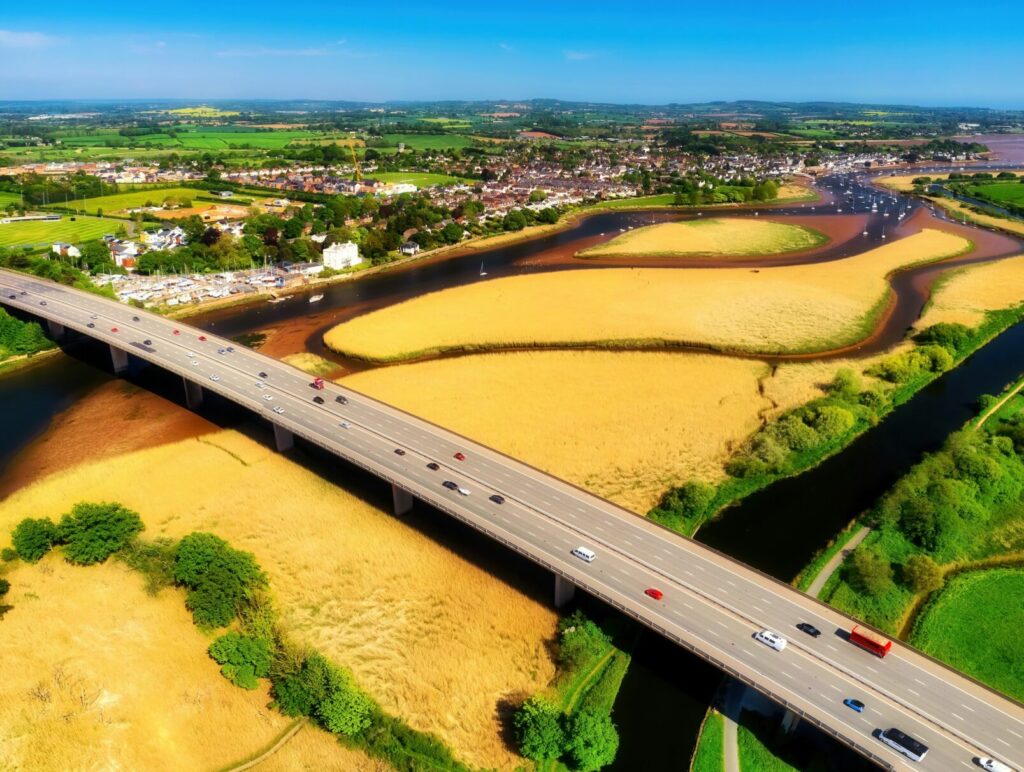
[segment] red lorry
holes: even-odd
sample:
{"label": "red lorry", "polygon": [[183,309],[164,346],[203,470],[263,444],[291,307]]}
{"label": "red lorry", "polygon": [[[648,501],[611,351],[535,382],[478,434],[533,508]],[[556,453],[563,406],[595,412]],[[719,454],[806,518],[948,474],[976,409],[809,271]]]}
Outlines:
{"label": "red lorry", "polygon": [[319,377],[315,377],[311,385],[314,388],[318,390],[324,390],[324,382],[323,378]]}
{"label": "red lorry", "polygon": [[874,632],[855,625],[851,631],[849,638],[850,642],[882,658],[888,653],[892,645],[891,641]]}

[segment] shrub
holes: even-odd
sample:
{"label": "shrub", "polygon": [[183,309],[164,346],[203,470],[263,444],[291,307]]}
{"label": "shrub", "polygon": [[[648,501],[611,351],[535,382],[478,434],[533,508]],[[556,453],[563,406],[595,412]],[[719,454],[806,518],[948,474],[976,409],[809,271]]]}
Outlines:
{"label": "shrub", "polygon": [[37,519],[27,518],[19,523],[12,532],[13,547],[19,557],[27,562],[34,563],[43,557],[58,540],[58,528],[51,520],[44,518]]}
{"label": "shrub", "polygon": [[810,422],[815,431],[821,436],[822,440],[827,441],[835,439],[847,433],[854,425],[856,419],[850,410],[835,405],[824,405],[815,409]]}
{"label": "shrub", "polygon": [[863,593],[876,596],[881,594],[892,585],[893,570],[889,561],[873,550],[862,546],[855,551],[850,561],[848,581],[854,588]]}
{"label": "shrub", "polygon": [[558,708],[542,698],[535,696],[526,701],[516,712],[513,719],[520,754],[526,758],[537,761],[558,759],[565,750],[566,738],[561,723],[561,714]]}
{"label": "shrub", "polygon": [[60,541],[65,544],[64,553],[67,560],[82,565],[89,565],[105,561],[110,555],[122,548],[137,534],[143,530],[144,526],[138,514],[116,503],[83,503],[75,504],[69,514],[64,515],[58,527]]}
{"label": "shrub", "polygon": [[265,583],[265,578],[252,555],[232,548],[223,540],[213,534],[200,532],[187,535],[180,541],[175,557],[174,580],[189,589],[185,604],[192,612],[196,623],[203,626],[217,627],[226,626],[235,618],[238,605],[248,591]]}
{"label": "shrub", "polygon": [[707,483],[696,481],[690,481],[680,487],[669,491],[662,500],[662,507],[686,518],[697,518],[703,516],[715,495],[715,488]]}
{"label": "shrub", "polygon": [[836,374],[832,381],[826,388],[827,392],[837,397],[847,400],[851,400],[857,397],[861,389],[861,383],[858,374],[853,370],[849,368],[841,368]]}
{"label": "shrub", "polygon": [[927,328],[916,335],[914,340],[920,343],[938,345],[955,355],[961,355],[966,352],[974,336],[971,329],[960,323],[938,323]]}
{"label": "shrub", "polygon": [[9,591],[11,586],[9,581],[5,579],[0,578],[0,598],[6,595]]}
{"label": "shrub", "polygon": [[575,668],[604,653],[610,643],[610,637],[597,625],[586,617],[581,611],[578,610],[571,615],[559,621],[559,648],[558,657],[559,663],[568,668]]}
{"label": "shrub", "polygon": [[212,658],[222,665],[221,672],[231,682],[243,688],[255,690],[258,686],[258,679],[267,676],[270,668],[272,651],[270,642],[265,639],[247,636],[234,632],[229,632],[213,642],[209,648],[209,652]]}
{"label": "shrub", "polygon": [[938,565],[927,555],[916,554],[909,558],[902,571],[904,581],[909,585],[914,592],[919,593],[931,592],[940,589],[944,583],[942,572]]}
{"label": "shrub", "polygon": [[619,737],[616,729],[609,716],[596,714],[585,710],[573,714],[568,721],[568,729],[567,750],[575,768],[584,772],[591,772],[609,764],[614,761],[619,743]]}
{"label": "shrub", "polygon": [[272,692],[277,708],[287,715],[292,716],[306,715],[314,718],[329,731],[351,737],[358,734],[370,725],[375,706],[371,699],[360,691],[347,672],[334,665],[321,655],[315,652],[307,656],[299,668],[277,676],[274,681]]}
{"label": "shrub", "polygon": [[0,552],[0,560],[3,560],[5,562],[10,562],[18,558],[18,553],[14,548],[10,547],[4,547]]}

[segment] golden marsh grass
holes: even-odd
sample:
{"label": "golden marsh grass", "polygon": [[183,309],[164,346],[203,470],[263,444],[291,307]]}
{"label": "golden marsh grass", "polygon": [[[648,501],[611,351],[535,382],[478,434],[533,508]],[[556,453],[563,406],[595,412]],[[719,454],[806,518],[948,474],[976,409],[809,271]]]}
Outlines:
{"label": "golden marsh grass", "polygon": [[609,241],[581,251],[579,257],[596,258],[608,256],[633,257],[739,256],[776,254],[810,249],[828,242],[828,237],[818,231],[801,226],[751,218],[709,218],[651,225],[630,231]]}
{"label": "golden marsh grass", "polygon": [[498,279],[435,292],[355,318],[330,330],[324,338],[329,347],[346,354],[371,361],[397,361],[449,351],[481,351],[500,347],[589,346],[608,349],[686,343],[728,350],[756,352],[811,351],[837,347],[857,340],[869,332],[889,290],[884,277],[901,268],[953,256],[971,248],[969,240],[935,229],[926,230],[849,258],[822,263],[766,268],[757,271],[741,268],[571,270]]}
{"label": "golden marsh grass", "polygon": [[916,326],[922,328],[941,322],[959,323],[969,326],[977,326],[983,319],[986,311],[1010,308],[1024,302],[1024,254],[990,263],[964,267],[956,271],[942,282],[935,291],[927,308]]}
{"label": "golden marsh grass", "polygon": [[[114,461],[88,463],[53,475],[15,493],[0,506],[0,532],[7,533],[24,516],[56,518],[79,500],[117,500],[141,513],[146,525],[145,537],[179,537],[198,529],[214,531],[237,547],[252,551],[268,574],[286,627],[292,634],[353,671],[360,684],[387,709],[419,729],[438,733],[463,760],[479,766],[511,768],[522,762],[504,747],[495,705],[506,695],[541,690],[552,677],[553,667],[546,646],[554,634],[555,612],[424,534],[248,438],[229,430],[123,455]],[[209,683],[227,686],[200,646],[190,667],[210,669]],[[109,643],[121,662],[133,659],[113,636]],[[186,634],[184,622],[167,631],[172,638]],[[268,744],[271,732],[250,744],[252,749]],[[180,598],[174,598],[173,607],[188,620]],[[88,615],[90,603],[83,601],[74,613]],[[6,635],[13,615],[3,622]]]}

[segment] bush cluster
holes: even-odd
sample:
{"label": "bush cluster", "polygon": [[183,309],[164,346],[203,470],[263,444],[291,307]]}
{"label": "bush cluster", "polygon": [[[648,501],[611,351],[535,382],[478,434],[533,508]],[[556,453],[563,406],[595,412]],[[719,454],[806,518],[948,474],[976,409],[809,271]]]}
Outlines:
{"label": "bush cluster", "polygon": [[243,635],[233,631],[221,636],[211,644],[208,651],[211,657],[222,666],[221,673],[233,683],[243,688],[252,690],[258,687],[258,679],[268,676],[270,670],[272,654],[272,644],[266,639]]}
{"label": "bush cluster", "polygon": [[186,603],[196,623],[203,627],[222,627],[228,625],[236,616],[239,604],[249,592],[264,585],[266,581],[252,554],[234,549],[222,539],[210,533],[196,532],[183,538],[177,548],[173,575],[176,582],[189,590]]}
{"label": "bush cluster", "polygon": [[613,762],[618,749],[619,739],[616,728],[608,715],[584,709],[568,715],[563,715],[556,706],[539,697],[532,697],[525,702],[514,716],[513,721],[520,752],[523,756],[535,761],[555,760],[566,757],[574,769],[586,772],[599,769]]}
{"label": "bush cluster", "polygon": [[84,565],[89,565],[105,561],[109,556],[126,546],[144,527],[138,514],[116,503],[83,503],[75,504],[70,513],[64,515],[58,526],[58,539],[64,546],[64,555],[69,562]]}
{"label": "bush cluster", "polygon": [[560,620],[558,625],[559,645],[557,659],[562,668],[574,669],[604,653],[611,642],[611,638],[595,623],[586,617],[582,611],[577,610],[571,615]]}
{"label": "bush cluster", "polygon": [[306,656],[297,668],[274,675],[272,692],[276,705],[281,712],[290,716],[310,716],[329,731],[353,737],[369,727],[375,706],[368,696],[361,692],[348,673],[330,662],[320,654],[314,652]]}
{"label": "bush cluster", "polygon": [[18,557],[27,562],[33,563],[38,561],[51,549],[58,539],[58,530],[56,525],[50,520],[46,518],[26,518],[16,525],[12,533],[13,548],[16,552]]}

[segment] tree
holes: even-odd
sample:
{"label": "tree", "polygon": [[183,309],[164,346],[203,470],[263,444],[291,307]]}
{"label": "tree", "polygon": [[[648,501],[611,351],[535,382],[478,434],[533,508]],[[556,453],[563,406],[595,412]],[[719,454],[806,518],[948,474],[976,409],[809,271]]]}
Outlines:
{"label": "tree", "polygon": [[221,673],[233,683],[245,689],[256,689],[259,684],[257,679],[268,676],[271,662],[272,651],[270,642],[265,639],[240,634],[236,632],[230,632],[216,639],[209,647],[209,655],[222,666]]}
{"label": "tree", "polygon": [[583,772],[591,772],[609,764],[614,761],[619,746],[619,736],[610,716],[602,715],[586,710],[581,710],[570,717],[568,723],[567,750],[575,767]]}
{"label": "tree", "polygon": [[715,487],[701,481],[689,481],[682,486],[668,492],[663,499],[662,507],[677,513],[686,518],[697,518],[703,516],[714,498],[715,494]]}
{"label": "tree", "polygon": [[915,554],[910,557],[903,568],[903,577],[907,584],[917,593],[926,593],[940,589],[944,583],[942,571],[931,557],[921,554]]}
{"label": "tree", "polygon": [[80,249],[82,266],[93,273],[108,273],[113,271],[116,267],[108,247],[101,239],[83,243]]}
{"label": "tree", "polygon": [[179,544],[175,555],[174,580],[190,590],[186,599],[186,606],[192,611],[195,622],[201,626],[216,627],[227,626],[236,615],[238,604],[250,590],[265,584],[265,578],[252,555],[232,548],[223,540],[210,533],[197,532],[185,536]]}
{"label": "tree", "polygon": [[926,550],[934,550],[938,544],[939,528],[933,503],[922,496],[915,496],[904,502],[901,508],[899,523],[899,530],[914,544]]}
{"label": "tree", "polygon": [[540,697],[535,696],[527,700],[514,715],[513,721],[521,755],[534,761],[551,760],[559,758],[565,750],[566,737],[562,727],[560,711],[553,705]]}
{"label": "tree", "polygon": [[893,570],[889,561],[870,548],[860,547],[854,553],[851,559],[849,569],[849,580],[851,585],[859,591],[871,595],[878,595],[889,589],[892,583]]}
{"label": "tree", "polygon": [[673,206],[682,206],[686,204],[686,200],[682,192],[677,190],[673,197]]}
{"label": "tree", "polygon": [[70,513],[64,515],[58,527],[59,540],[65,544],[64,555],[70,562],[85,565],[89,565],[105,561],[109,556],[126,545],[134,536],[143,530],[144,526],[138,514],[116,503],[82,503],[75,504]]}
{"label": "tree", "polygon": [[36,562],[44,556],[58,540],[58,528],[51,520],[44,518],[37,519],[27,518],[18,523],[12,533],[12,540],[14,548],[21,559],[31,563]]}

